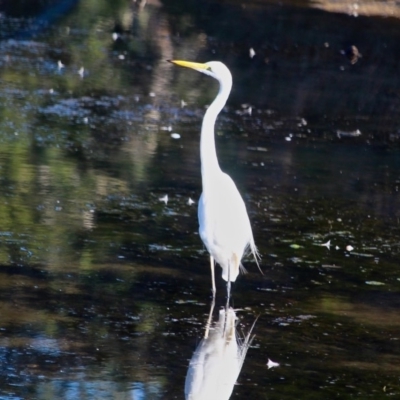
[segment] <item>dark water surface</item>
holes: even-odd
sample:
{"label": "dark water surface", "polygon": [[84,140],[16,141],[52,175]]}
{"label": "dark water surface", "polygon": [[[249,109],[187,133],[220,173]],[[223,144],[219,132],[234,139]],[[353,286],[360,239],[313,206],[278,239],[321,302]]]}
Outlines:
{"label": "dark water surface", "polygon": [[[178,58],[197,61],[222,60],[231,68],[235,79],[232,95],[216,126],[220,165],[234,178],[247,204],[257,244],[262,255],[262,276],[250,258],[243,261],[248,272],[233,285],[233,304],[238,318],[237,337],[243,341],[256,319],[252,341],[231,398],[240,399],[379,399],[400,397],[400,274],[399,270],[400,104],[400,22],[395,11],[390,15],[361,8],[355,17],[354,1],[337,10],[337,2],[305,2],[127,1],[84,1],[2,2],[0,6],[0,399],[182,399],[188,364],[203,336],[211,304],[208,256],[197,233],[197,201],[200,194],[199,131],[204,109],[216,93],[216,83],[192,71],[175,68],[164,60]],[[217,298],[212,320],[218,320],[218,311],[225,301],[225,285],[217,268]],[[355,46],[363,56],[354,58],[349,46]]]}

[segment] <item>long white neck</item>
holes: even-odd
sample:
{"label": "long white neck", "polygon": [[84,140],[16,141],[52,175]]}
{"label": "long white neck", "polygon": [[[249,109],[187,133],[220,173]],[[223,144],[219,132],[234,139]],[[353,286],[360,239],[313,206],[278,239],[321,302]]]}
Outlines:
{"label": "long white neck", "polygon": [[232,85],[232,79],[228,79],[224,82],[220,82],[220,88],[217,96],[213,102],[208,108],[205,114],[202,125],[200,145],[201,167],[203,190],[206,190],[207,184],[211,179],[212,181],[213,174],[221,172],[218,161],[216,150],[214,128],[217,116],[225,105],[230,93]]}

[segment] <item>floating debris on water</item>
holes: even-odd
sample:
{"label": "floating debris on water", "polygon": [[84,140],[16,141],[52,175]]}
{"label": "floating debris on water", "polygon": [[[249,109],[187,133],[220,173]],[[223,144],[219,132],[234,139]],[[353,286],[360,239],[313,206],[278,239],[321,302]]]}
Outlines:
{"label": "floating debris on water", "polygon": [[288,316],[290,317],[279,317],[274,320],[273,323],[276,323],[281,326],[287,326],[293,323],[301,323],[301,322],[316,318],[316,316],[305,314],[306,315],[301,315],[294,317]]}
{"label": "floating debris on water", "polygon": [[235,113],[238,115],[244,115],[248,114],[250,117],[252,114],[253,107],[249,104],[244,103],[246,104],[241,104],[241,110],[237,110]]}
{"label": "floating debris on water", "polygon": [[367,285],[380,286],[385,285],[385,283],[377,281],[367,281],[365,282]]}
{"label": "floating debris on water", "polygon": [[327,247],[328,249],[329,250],[330,250],[331,242],[329,239],[326,243],[320,244],[315,244],[323,247]]}
{"label": "floating debris on water", "polygon": [[269,359],[268,358],[268,363],[266,364],[268,367],[268,369],[276,367],[278,367],[280,364]]}
{"label": "floating debris on water", "polygon": [[307,124],[307,121],[303,118],[302,117],[298,125],[299,127],[304,126],[308,125]]}
{"label": "floating debris on water", "polygon": [[193,300],[187,299],[189,300],[178,299],[180,300],[176,300],[175,303],[178,304],[188,304],[197,303],[197,300]]}
{"label": "floating debris on water", "polygon": [[196,201],[194,201],[189,197],[187,204],[190,206],[196,203],[194,202]]}
{"label": "floating debris on water", "polygon": [[178,133],[172,133],[171,136],[171,138],[176,139],[180,139],[181,137],[182,136]]}
{"label": "floating debris on water", "polygon": [[168,194],[166,194],[166,195],[160,198],[159,197],[159,201],[161,201],[165,203],[167,206],[168,202]]}
{"label": "floating debris on water", "polygon": [[375,256],[372,254],[366,253],[362,253],[354,252],[352,254],[356,256],[364,257],[368,258],[372,258]]}
{"label": "floating debris on water", "polygon": [[174,250],[174,251],[177,249],[173,249],[171,246],[165,245],[153,244],[149,244],[148,246],[149,250],[154,251],[167,251]]}
{"label": "floating debris on water", "polygon": [[258,147],[260,146],[254,147],[248,146],[247,149],[253,151],[267,152],[268,151],[267,148],[263,147]]}
{"label": "floating debris on water", "polygon": [[354,131],[347,131],[337,130],[337,135],[339,139],[343,137],[357,137],[361,135],[361,131],[358,129]]}
{"label": "floating debris on water", "polygon": [[362,54],[360,53],[358,49],[355,45],[352,45],[343,50],[341,50],[341,54],[346,56],[349,60],[352,65],[353,65],[357,62],[359,58],[362,58]]}

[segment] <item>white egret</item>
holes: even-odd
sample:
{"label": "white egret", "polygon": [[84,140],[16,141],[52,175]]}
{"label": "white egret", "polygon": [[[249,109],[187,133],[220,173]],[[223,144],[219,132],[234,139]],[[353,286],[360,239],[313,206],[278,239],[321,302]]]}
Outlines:
{"label": "white egret", "polygon": [[218,94],[205,113],[202,124],[200,146],[202,185],[203,190],[198,207],[199,231],[201,238],[210,254],[210,260],[212,280],[212,291],[214,297],[216,292],[215,283],[214,261],[222,267],[222,277],[227,283],[228,303],[230,295],[230,284],[236,280],[240,270],[245,271],[241,263],[242,258],[249,247],[258,266],[259,254],[254,241],[252,230],[245,204],[232,178],[221,170],[218,161],[216,150],[214,132],[214,126],[218,115],[225,105],[232,87],[232,76],[229,70],[223,63],[215,61],[204,63],[199,63],[177,60],[169,61],[179,66],[190,68],[210,76],[218,80],[220,86]]}

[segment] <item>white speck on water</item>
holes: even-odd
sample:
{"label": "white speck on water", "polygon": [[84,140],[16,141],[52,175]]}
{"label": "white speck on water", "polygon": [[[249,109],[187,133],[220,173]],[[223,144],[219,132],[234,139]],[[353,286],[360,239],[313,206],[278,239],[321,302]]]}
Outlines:
{"label": "white speck on water", "polygon": [[321,244],[321,246],[329,248],[327,249],[330,250],[331,241],[329,240],[325,243]]}
{"label": "white speck on water", "polygon": [[339,139],[343,137],[357,137],[361,135],[362,134],[360,130],[358,129],[357,129],[353,131],[349,131],[337,130],[337,136]]}
{"label": "white speck on water", "polygon": [[249,54],[250,58],[253,58],[256,54],[255,50],[252,48],[249,49]]}
{"label": "white speck on water", "polygon": [[347,245],[346,248],[347,251],[352,252],[350,251],[354,250],[354,247],[350,245]]}
{"label": "white speck on water", "polygon": [[276,367],[278,367],[280,364],[269,359],[268,358],[268,363],[266,364],[268,367],[268,369]]}
{"label": "white speck on water", "polygon": [[166,194],[166,195],[160,198],[159,197],[159,201],[161,201],[165,203],[167,206],[168,202],[168,194]]}
{"label": "white speck on water", "polygon": [[172,133],[171,136],[173,139],[180,139],[181,137],[182,136],[178,133]]}
{"label": "white speck on water", "polygon": [[380,286],[385,285],[385,283],[377,281],[367,281],[365,282],[367,285]]}
{"label": "white speck on water", "polygon": [[186,203],[190,206],[194,204],[195,204],[195,200],[194,202],[189,196],[188,203]]}

